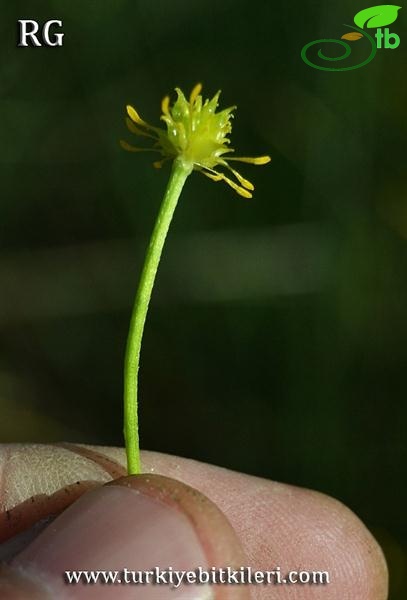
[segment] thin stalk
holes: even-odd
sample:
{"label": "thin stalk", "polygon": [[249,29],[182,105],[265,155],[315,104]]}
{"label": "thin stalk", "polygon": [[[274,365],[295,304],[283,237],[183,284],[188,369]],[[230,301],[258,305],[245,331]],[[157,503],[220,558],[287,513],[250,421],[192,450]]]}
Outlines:
{"label": "thin stalk", "polygon": [[132,312],[126,349],[124,371],[124,433],[126,449],[128,475],[141,473],[138,425],[138,375],[140,359],[140,351],[145,322],[153,287],[163,248],[169,227],[180,195],[185,182],[193,167],[176,158],[173,164],[171,175],[167,187],[157,218],[147,251],[137,292]]}

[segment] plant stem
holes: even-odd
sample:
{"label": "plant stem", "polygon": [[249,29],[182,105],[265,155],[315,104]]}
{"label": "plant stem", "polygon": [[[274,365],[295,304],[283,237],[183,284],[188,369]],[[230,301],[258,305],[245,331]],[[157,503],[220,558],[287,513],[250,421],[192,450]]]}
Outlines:
{"label": "plant stem", "polygon": [[124,371],[124,433],[126,449],[128,475],[141,473],[138,425],[138,375],[140,359],[140,351],[144,327],[152,291],[164,244],[171,221],[180,195],[185,182],[192,169],[192,165],[186,164],[179,159],[175,159],[167,187],[157,218],[146,254],[143,268],[132,312],[126,349]]}

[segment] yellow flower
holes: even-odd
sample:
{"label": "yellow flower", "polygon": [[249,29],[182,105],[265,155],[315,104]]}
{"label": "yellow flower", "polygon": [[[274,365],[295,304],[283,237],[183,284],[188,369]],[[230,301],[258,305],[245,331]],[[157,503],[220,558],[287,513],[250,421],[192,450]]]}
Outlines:
{"label": "yellow flower", "polygon": [[[137,152],[146,150],[161,153],[161,159],[153,163],[156,168],[161,168],[164,162],[176,158],[181,160],[192,169],[198,170],[214,181],[224,181],[243,197],[251,198],[254,187],[252,183],[243,177],[227,163],[237,161],[259,165],[267,164],[272,159],[268,156],[246,157],[225,156],[235,151],[229,147],[230,141],[228,137],[232,129],[232,119],[235,106],[216,112],[220,91],[210,100],[202,101],[201,91],[202,85],[198,84],[193,88],[188,102],[180,89],[176,87],[177,99],[171,107],[168,95],[162,101],[161,105],[162,113],[161,120],[165,122],[167,130],[152,126],[144,121],[133,107],[128,104],[126,123],[129,130],[136,135],[151,139],[155,142],[151,148],[135,147],[122,140],[121,145],[126,151]],[[220,166],[225,168],[233,174],[237,183],[215,168]]]}

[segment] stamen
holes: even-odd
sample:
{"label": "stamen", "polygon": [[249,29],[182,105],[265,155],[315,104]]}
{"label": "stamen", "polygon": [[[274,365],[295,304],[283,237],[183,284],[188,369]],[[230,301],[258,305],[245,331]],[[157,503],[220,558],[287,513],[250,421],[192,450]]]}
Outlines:
{"label": "stamen", "polygon": [[131,145],[124,140],[120,140],[120,146],[125,150],[131,152],[145,152],[143,151],[150,152],[159,152],[160,154],[160,150],[153,148],[145,148],[135,147]]}
{"label": "stamen", "polygon": [[227,158],[228,161],[236,161],[253,164],[256,165],[263,165],[268,163],[272,160],[270,156],[261,156],[259,157],[235,157]]}
{"label": "stamen", "polygon": [[161,108],[162,112],[166,115],[169,115],[169,108],[170,98],[168,95],[164,97],[161,103]]}
{"label": "stamen", "polygon": [[219,173],[215,171],[211,170],[213,172],[209,172],[202,170],[205,175],[214,181],[218,181],[222,180],[226,182],[233,189],[240,195],[246,198],[252,198],[252,194],[243,187],[238,185],[222,173]]}
{"label": "stamen", "polygon": [[214,175],[214,174],[211,173],[204,170],[200,171],[205,175],[212,180],[217,182],[222,180],[222,176],[219,174]]}
{"label": "stamen", "polygon": [[203,84],[199,83],[195,85],[191,92],[190,97],[190,102],[191,106],[193,105],[198,95],[201,93],[202,89],[202,85]]}
{"label": "stamen", "polygon": [[231,171],[242,186],[247,189],[253,191],[254,189],[254,185],[249,181],[240,175],[240,173],[231,167],[226,163],[227,168]]}
{"label": "stamen", "polygon": [[174,122],[170,114],[168,112],[168,115],[164,114],[160,116],[160,120],[164,121],[167,125],[167,126],[172,127],[174,123]]}
{"label": "stamen", "polygon": [[153,162],[153,164],[154,168],[159,169],[161,169],[164,163],[171,159],[169,158],[171,157],[167,157],[163,159],[158,161]]}
{"label": "stamen", "polygon": [[148,129],[155,129],[155,128],[151,126],[142,119],[141,118],[138,114],[136,110],[131,105],[127,105],[126,107],[127,113],[131,120],[139,125],[140,125]]}
{"label": "stamen", "polygon": [[239,186],[234,182],[230,179],[225,176],[223,178],[226,183],[231,187],[240,195],[246,198],[252,198],[252,194],[243,187]]}
{"label": "stamen", "polygon": [[136,135],[147,137],[152,139],[157,140],[157,137],[146,132],[136,126],[130,118],[126,117],[126,124],[130,132],[131,132]]}

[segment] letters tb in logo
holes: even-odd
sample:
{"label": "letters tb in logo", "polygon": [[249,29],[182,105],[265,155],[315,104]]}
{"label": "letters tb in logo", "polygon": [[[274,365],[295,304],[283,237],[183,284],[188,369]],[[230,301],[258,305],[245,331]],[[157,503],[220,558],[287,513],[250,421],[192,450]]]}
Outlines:
{"label": "letters tb in logo", "polygon": [[384,38],[384,48],[389,49],[393,49],[397,48],[400,44],[400,38],[397,34],[391,33],[388,28],[385,28],[383,33],[381,28],[378,28],[375,35],[377,42],[377,48],[380,49],[383,47],[382,42]]}
{"label": "letters tb in logo", "polygon": [[29,19],[18,20],[18,34],[19,32],[18,43],[18,47],[26,47],[31,46],[36,47],[47,46],[49,47],[62,46],[64,34],[63,32],[55,33],[51,33],[51,28],[62,28],[62,21],[55,19],[46,21],[40,29],[40,25],[37,21]]}

